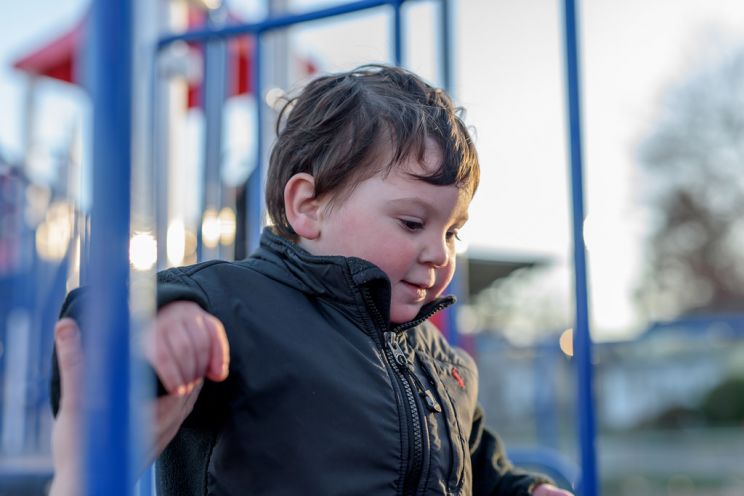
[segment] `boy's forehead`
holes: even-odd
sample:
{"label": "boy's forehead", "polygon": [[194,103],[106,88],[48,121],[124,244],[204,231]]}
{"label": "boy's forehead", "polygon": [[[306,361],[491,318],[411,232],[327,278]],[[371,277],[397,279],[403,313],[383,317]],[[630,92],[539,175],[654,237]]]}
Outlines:
{"label": "boy's forehead", "polygon": [[419,212],[423,215],[431,215],[443,213],[447,213],[457,221],[465,223],[468,219],[468,210],[470,202],[470,196],[463,190],[454,186],[440,186],[434,188],[446,188],[452,192],[456,192],[456,199],[453,203],[451,196],[447,198],[443,195],[432,195],[410,196],[397,197],[392,199],[387,202],[390,207],[394,209],[397,208],[415,212]]}
{"label": "boy's forehead", "polygon": [[424,169],[412,170],[408,168],[396,168],[384,176],[378,175],[377,189],[391,207],[403,207],[420,210],[424,213],[430,213],[453,210],[452,215],[467,218],[467,212],[472,196],[467,188],[454,185],[436,185],[417,175],[422,173]]}
{"label": "boy's forehead", "polygon": [[338,206],[349,201],[356,201],[355,191],[359,188],[367,189],[365,185],[375,187],[377,195],[384,197],[386,202],[394,206],[416,207],[422,210],[440,210],[446,208],[447,201],[443,201],[442,193],[450,189],[453,194],[443,196],[456,197],[455,204],[454,217],[467,219],[467,209],[472,197],[472,189],[467,185],[442,185],[434,183],[428,179],[444,166],[442,162],[444,158],[440,145],[434,140],[427,137],[423,143],[424,147],[420,150],[413,148],[402,159],[395,161],[392,146],[380,146],[364,172],[354,175],[346,187],[331,193],[332,203]]}

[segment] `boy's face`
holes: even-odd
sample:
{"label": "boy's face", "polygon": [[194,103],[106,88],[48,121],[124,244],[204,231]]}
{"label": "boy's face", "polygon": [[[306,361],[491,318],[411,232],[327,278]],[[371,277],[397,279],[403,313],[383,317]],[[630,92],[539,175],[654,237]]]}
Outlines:
{"label": "boy's face", "polygon": [[457,231],[466,223],[470,194],[453,185],[443,186],[431,185],[408,174],[432,171],[440,161],[439,148],[430,141],[421,164],[413,157],[394,167],[386,177],[378,174],[359,183],[351,193],[327,208],[330,199],[322,199],[323,206],[320,210],[320,234],[315,240],[301,239],[300,244],[313,254],[351,256],[368,260],[383,270],[390,280],[392,292],[390,318],[393,323],[402,323],[414,318],[422,306],[439,296],[451,280],[455,269],[455,243]]}

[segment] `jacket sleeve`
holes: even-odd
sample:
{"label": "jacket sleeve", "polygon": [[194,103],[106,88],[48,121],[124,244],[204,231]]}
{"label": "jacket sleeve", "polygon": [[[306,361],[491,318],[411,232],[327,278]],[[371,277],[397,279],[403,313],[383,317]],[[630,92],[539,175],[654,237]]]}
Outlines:
{"label": "jacket sleeve", "polygon": [[498,436],[485,426],[485,417],[482,408],[478,405],[474,416],[472,429],[469,441],[473,474],[473,496],[526,496],[531,495],[534,488],[541,484],[553,482],[546,477],[521,471],[512,466],[503,449],[503,445]]}
{"label": "jacket sleeve", "polygon": [[[172,269],[157,273],[157,308],[159,309],[168,304],[177,301],[193,301],[207,311],[208,301],[205,295],[197,285],[179,274],[179,269]],[[82,319],[83,309],[90,297],[88,287],[82,287],[73,290],[67,295],[60,310],[59,319],[66,318],[71,318],[77,322],[83,332]],[[60,393],[60,377],[57,356],[56,345],[53,349],[50,385],[50,402],[53,413],[56,417],[59,407]]]}

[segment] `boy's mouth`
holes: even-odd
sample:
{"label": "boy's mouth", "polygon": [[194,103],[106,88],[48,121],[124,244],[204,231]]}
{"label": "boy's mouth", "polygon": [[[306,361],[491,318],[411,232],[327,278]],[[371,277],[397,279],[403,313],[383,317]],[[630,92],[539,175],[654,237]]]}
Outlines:
{"label": "boy's mouth", "polygon": [[426,283],[415,283],[404,280],[400,282],[414,295],[417,300],[424,300],[432,286]]}

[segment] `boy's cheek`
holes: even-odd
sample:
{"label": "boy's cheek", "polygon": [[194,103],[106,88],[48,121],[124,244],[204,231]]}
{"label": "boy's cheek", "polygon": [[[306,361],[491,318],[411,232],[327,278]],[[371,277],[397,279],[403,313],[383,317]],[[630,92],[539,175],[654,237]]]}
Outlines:
{"label": "boy's cheek", "polygon": [[453,261],[446,267],[440,269],[437,274],[437,283],[435,289],[435,293],[434,297],[438,297],[442,295],[445,291],[449,285],[453,278],[455,270],[455,263],[453,257]]}

